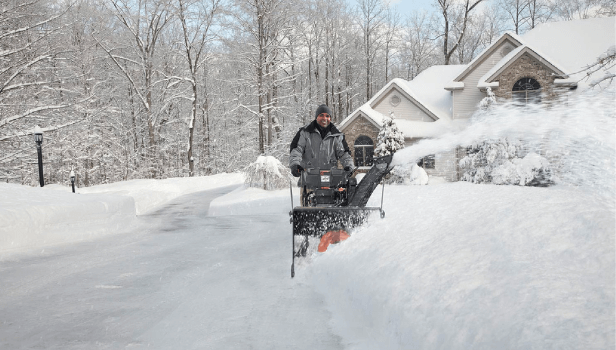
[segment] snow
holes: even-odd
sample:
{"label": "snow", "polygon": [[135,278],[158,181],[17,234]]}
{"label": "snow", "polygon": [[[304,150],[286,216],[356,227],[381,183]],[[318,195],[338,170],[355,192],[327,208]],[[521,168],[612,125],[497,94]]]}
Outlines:
{"label": "snow", "polygon": [[[441,349],[614,348],[614,244],[615,218],[613,209],[607,208],[584,188],[562,186],[539,188],[430,182],[427,186],[390,185],[385,188],[385,219],[374,218],[342,244],[330,247],[326,253],[315,253],[310,263],[297,267],[292,289],[311,288],[321,293],[331,316],[328,327],[341,338],[345,349]],[[50,216],[57,214],[56,206],[80,208],[79,218],[99,220],[87,230],[96,229],[112,218],[105,206],[113,203],[126,204],[125,224],[135,212],[130,206],[134,198],[147,201],[149,187],[168,192],[166,198],[177,197],[178,191],[185,193],[214,187],[206,179],[219,186],[242,184],[239,174],[227,174],[227,182],[215,176],[196,181],[192,179],[141,180],[95,187],[99,193],[77,195],[57,186],[48,189],[1,184],[2,211],[17,205]],[[270,191],[242,187],[213,201],[208,216],[235,215],[249,217],[256,215],[286,216],[290,206],[287,190]],[[202,332],[189,326],[187,333],[171,333],[179,344],[197,344]],[[4,215],[1,226],[41,225],[30,217]],[[218,327],[208,337],[238,342],[238,336],[226,337],[224,327]],[[182,304],[182,314],[172,313],[170,321],[181,322],[181,317],[191,317],[192,306]],[[229,307],[223,308],[227,318],[244,318],[245,310]],[[152,324],[149,339],[159,339],[158,348],[170,342],[156,335],[157,324]],[[85,228],[66,225],[63,233],[76,240],[81,238],[72,233]],[[265,270],[291,262],[269,259],[270,266],[260,266]],[[194,309],[203,310],[209,301],[192,299]],[[290,226],[278,234],[279,240],[289,240]],[[217,266],[221,275],[234,276],[238,271],[225,272],[225,264]],[[369,205],[380,205],[380,191],[376,191]],[[261,254],[247,247],[234,247],[246,254]],[[302,313],[306,325],[315,317],[313,313]],[[116,284],[99,284],[97,288],[116,290]],[[299,191],[294,187],[295,202]],[[31,232],[19,229],[23,235]],[[56,216],[57,220],[71,218]],[[118,194],[131,193],[132,197]]]}
{"label": "snow", "polygon": [[83,188],[76,188],[76,193],[72,193],[72,188],[51,184],[42,188],[0,183],[0,253],[44,248],[46,246],[89,240],[109,234],[126,232],[134,228],[136,215],[142,215],[160,208],[171,200],[189,193],[227,186],[240,186],[243,181],[243,175],[236,173],[201,177],[158,180],[135,180]]}
{"label": "snow", "polygon": [[[255,188],[240,187],[236,190],[224,196],[214,199],[210,204],[209,211],[209,215],[214,216],[249,215],[269,215],[274,214],[281,215],[285,215],[292,210],[291,203],[291,190],[287,189],[283,189],[271,191]],[[299,206],[299,190],[294,185],[293,196],[293,203]]]}
{"label": "snow", "polygon": [[135,207],[137,215],[142,215],[157,209],[172,200],[183,195],[197,191],[204,191],[210,189],[243,183],[243,175],[236,173],[228,174],[224,173],[211,176],[184,178],[180,180],[176,179],[153,180],[132,180],[123,182],[76,189],[76,192],[84,194],[101,193],[129,196],[135,199]]}
{"label": "snow", "polygon": [[309,268],[300,272],[325,296],[333,317],[331,322],[334,332],[341,335],[348,349],[570,349],[591,348],[614,348],[614,212],[605,208],[584,191],[561,187],[549,188],[523,188],[511,186],[477,185],[460,182],[440,185],[387,187],[385,191],[386,219],[373,221],[342,244],[315,258]]}
{"label": "snow", "polygon": [[616,41],[616,17],[608,17],[604,18],[595,18],[580,20],[544,23],[523,35],[523,40],[526,45],[541,51],[543,55],[552,62],[564,67],[569,74],[575,73],[595,62],[597,58],[606,52]]}
{"label": "snow", "polygon": [[245,184],[250,187],[262,188],[268,190],[273,190],[287,187],[291,178],[288,167],[283,166],[279,160],[272,156],[258,156],[257,160],[247,166],[243,172],[245,179]]}
{"label": "snow", "polygon": [[427,185],[429,181],[429,177],[424,169],[420,167],[419,167],[416,163],[411,166],[410,177],[410,184],[415,185]]}
{"label": "snow", "polygon": [[[297,264],[295,279],[289,280],[290,254],[272,252],[265,247],[292,244],[287,214],[291,207],[288,189],[272,191],[244,187],[242,174],[223,174],[205,177],[158,180],[136,180],[81,189],[74,195],[67,186],[49,185],[41,189],[0,183],[0,271],[13,271],[7,280],[10,300],[25,300],[17,297],[39,292],[37,305],[0,303],[4,338],[42,324],[53,324],[61,333],[47,339],[47,348],[77,348],[85,343],[74,340],[86,338],[90,344],[136,344],[159,349],[175,347],[188,348],[246,348],[255,343],[274,349],[278,340],[300,346],[315,335],[303,330],[318,324],[318,336],[327,335],[329,347],[351,349],[613,349],[615,344],[615,311],[616,157],[614,89],[570,100],[566,107],[518,110],[509,106],[494,107],[489,115],[477,117],[466,129],[408,147],[396,153],[393,161],[403,165],[423,155],[497,136],[541,140],[545,151],[555,152],[562,165],[559,184],[546,188],[448,183],[430,178],[426,186],[385,185],[384,220],[376,216],[344,242],[310,256],[309,263]],[[119,257],[105,254],[115,242],[132,258],[112,267],[107,281],[88,270],[77,286],[57,284],[49,302],[41,291],[46,284],[36,279],[15,280],[30,268],[22,260],[10,258],[18,250],[41,258],[36,265],[67,275],[93,262],[77,253],[84,239],[104,248],[95,255],[101,270]],[[183,201],[182,195],[234,185],[239,188],[212,201],[204,219],[198,215],[190,231],[154,234],[185,223],[185,217],[160,223],[159,231],[130,230],[137,215],[159,209],[181,216],[189,208],[163,206],[171,200]],[[84,320],[70,315],[80,306],[111,317],[95,318],[105,323],[78,325],[65,320]],[[142,298],[139,287],[148,289],[147,301],[155,301],[148,310],[134,309],[132,302]],[[290,339],[281,323],[294,322],[306,338]],[[46,320],[38,308],[58,304],[57,319]],[[126,239],[140,234],[160,237],[161,241],[137,244]],[[120,333],[116,321],[139,323],[134,332]],[[284,321],[260,323],[273,309]],[[50,245],[69,247],[50,256],[41,253]],[[103,301],[128,295],[122,302],[106,304],[106,310],[97,309]],[[167,305],[152,297],[152,290],[173,300]],[[380,206],[381,190],[377,190],[367,205]],[[131,273],[137,274],[129,288],[121,288]],[[166,314],[159,323],[150,321],[152,313]],[[540,159],[531,155],[524,161],[534,166]],[[210,265],[193,270],[189,267],[199,261]],[[318,291],[322,298],[312,298],[306,290]],[[109,339],[107,329],[123,336]],[[329,331],[339,337],[341,345],[331,339]],[[297,205],[298,188],[293,188],[294,201]],[[326,308],[329,322],[325,321],[321,308]],[[55,262],[66,256],[67,263]],[[211,221],[225,217],[233,220]]]}
{"label": "snow", "polygon": [[403,81],[423,104],[431,111],[441,119],[451,120],[452,96],[451,92],[444,89],[444,86],[449,83],[465,69],[468,65],[434,65],[423,71],[411,81]]}

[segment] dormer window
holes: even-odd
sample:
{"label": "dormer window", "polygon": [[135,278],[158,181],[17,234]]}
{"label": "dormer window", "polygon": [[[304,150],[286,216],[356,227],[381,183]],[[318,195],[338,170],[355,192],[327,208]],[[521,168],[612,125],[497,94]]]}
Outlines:
{"label": "dormer window", "polygon": [[513,100],[524,105],[531,103],[537,103],[541,102],[541,87],[538,81],[532,78],[522,78],[516,82],[513,86],[512,91],[512,96]]}

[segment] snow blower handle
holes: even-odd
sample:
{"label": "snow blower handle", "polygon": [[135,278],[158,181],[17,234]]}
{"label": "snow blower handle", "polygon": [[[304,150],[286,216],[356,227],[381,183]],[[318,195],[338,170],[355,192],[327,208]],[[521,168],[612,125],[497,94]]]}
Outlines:
{"label": "snow blower handle", "polygon": [[291,203],[291,209],[292,211],[294,207],[293,200],[292,184],[292,180],[290,180],[290,187]]}

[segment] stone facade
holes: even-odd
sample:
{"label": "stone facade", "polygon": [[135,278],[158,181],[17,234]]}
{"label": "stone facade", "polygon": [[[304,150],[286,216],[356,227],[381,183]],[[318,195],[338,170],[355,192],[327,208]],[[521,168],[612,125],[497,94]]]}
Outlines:
{"label": "stone facade", "polygon": [[554,72],[528,53],[525,53],[508,67],[496,80],[499,81],[499,87],[493,90],[494,94],[499,98],[508,100],[512,98],[512,90],[515,83],[522,78],[533,78],[541,85],[541,99],[548,101],[555,99],[557,93],[553,87],[553,83],[557,76],[553,74]]}
{"label": "stone facade", "polygon": [[370,137],[373,141],[376,147],[378,133],[380,132],[379,128],[362,116],[359,116],[354,120],[343,130],[340,130],[345,134],[345,138],[351,151],[351,154],[355,160],[355,154],[354,145],[355,141],[359,136],[364,135]]}

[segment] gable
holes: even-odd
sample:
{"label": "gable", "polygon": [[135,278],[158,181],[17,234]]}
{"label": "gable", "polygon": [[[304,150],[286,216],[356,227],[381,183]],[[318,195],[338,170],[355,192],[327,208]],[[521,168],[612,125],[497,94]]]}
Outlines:
{"label": "gable", "polygon": [[374,130],[379,131],[381,127],[375,120],[367,115],[360,109],[353,114],[349,117],[344,120],[339,126],[339,130],[345,134],[356,127],[358,125],[365,125],[366,128],[371,128]]}
{"label": "gable", "polygon": [[468,79],[469,76],[472,75],[481,77],[511,51],[521,45],[522,45],[521,41],[511,33],[505,33],[493,44],[485,50],[473,60],[461,74],[454,79],[454,82],[460,82]]}
{"label": "gable", "polygon": [[552,82],[554,78],[567,78],[568,76],[564,71],[547,60],[534,50],[526,46],[525,46],[513,52],[500,65],[496,66],[481,79],[488,83],[494,82],[501,75],[512,67],[518,67],[517,70],[522,75],[537,71],[543,71],[552,76]]}
{"label": "gable", "polygon": [[395,84],[391,84],[389,88],[381,93],[371,104],[373,110],[383,115],[389,115],[392,111],[397,119],[432,122],[439,119],[436,115],[432,112],[401,88]]}

